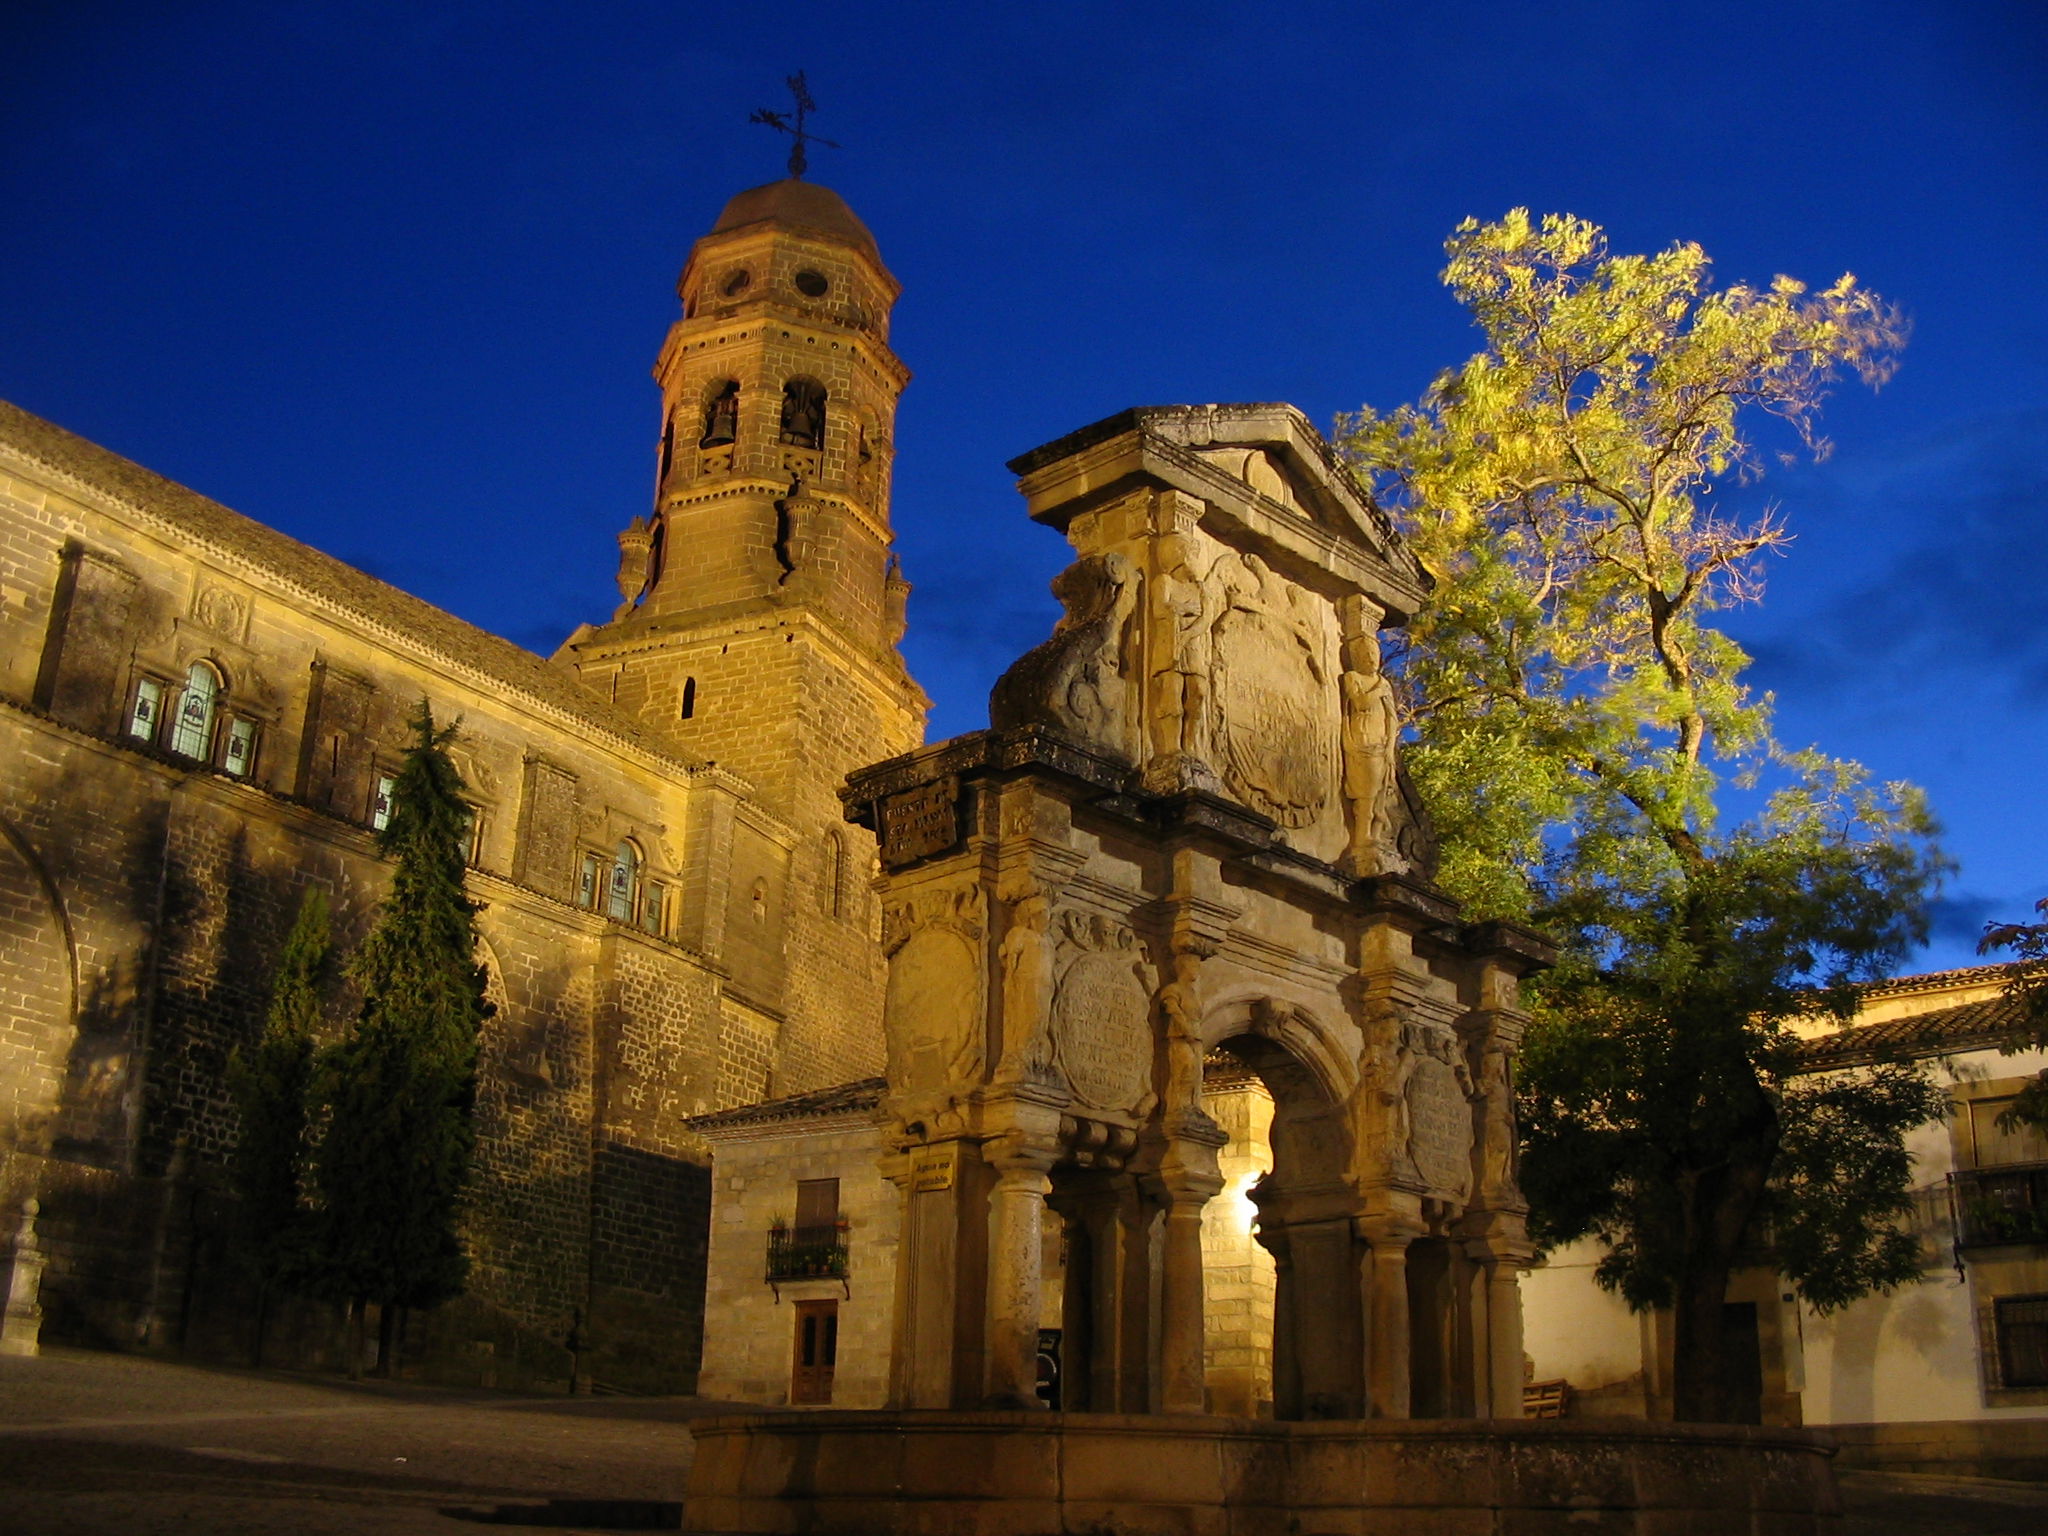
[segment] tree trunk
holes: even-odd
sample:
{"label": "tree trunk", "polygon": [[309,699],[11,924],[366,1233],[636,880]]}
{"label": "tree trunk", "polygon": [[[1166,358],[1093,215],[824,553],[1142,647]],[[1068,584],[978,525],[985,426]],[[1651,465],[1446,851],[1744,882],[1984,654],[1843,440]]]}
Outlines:
{"label": "tree trunk", "polygon": [[261,1369],[265,1362],[267,1331],[271,1308],[272,1288],[268,1281],[259,1282],[256,1313],[252,1368]]}
{"label": "tree trunk", "polygon": [[1775,1109],[1758,1094],[1766,1127],[1754,1127],[1745,1144],[1732,1151],[1728,1162],[1691,1182],[1687,1223],[1693,1239],[1674,1302],[1673,1416],[1677,1422],[1754,1422],[1756,1406],[1730,1402],[1731,1378],[1724,1329],[1724,1311],[1729,1280],[1767,1184],[1777,1148]]}
{"label": "tree trunk", "polygon": [[402,1305],[386,1303],[380,1307],[377,1376],[384,1379],[397,1379],[401,1376],[403,1347],[408,1318],[408,1309]]}
{"label": "tree trunk", "polygon": [[346,1319],[345,1334],[346,1376],[349,1381],[361,1380],[362,1362],[366,1338],[366,1302],[359,1297],[349,1301]]}

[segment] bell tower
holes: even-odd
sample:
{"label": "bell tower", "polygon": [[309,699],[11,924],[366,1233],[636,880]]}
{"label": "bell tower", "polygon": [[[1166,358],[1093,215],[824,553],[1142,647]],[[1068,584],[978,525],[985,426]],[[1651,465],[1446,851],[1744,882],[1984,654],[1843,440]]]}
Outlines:
{"label": "bell tower", "polygon": [[834,191],[793,177],[738,194],[690,252],[678,284],[682,307],[654,366],[663,401],[653,510],[621,532],[620,606],[609,622],[580,629],[556,654],[589,687],[636,714],[687,753],[735,773],[750,790],[734,836],[724,954],[732,991],[774,1024],[773,1092],[799,1091],[880,1070],[880,966],[870,935],[871,834],[844,822],[838,791],[848,772],[919,745],[929,700],[910,678],[898,650],[908,590],[892,555],[889,494],[896,400],[910,375],[888,346],[889,311],[900,291],[866,227]]}

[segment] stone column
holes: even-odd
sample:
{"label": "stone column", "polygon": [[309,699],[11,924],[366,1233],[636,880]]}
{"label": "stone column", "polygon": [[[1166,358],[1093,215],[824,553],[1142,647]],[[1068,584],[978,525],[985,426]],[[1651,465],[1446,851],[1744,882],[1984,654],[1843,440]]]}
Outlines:
{"label": "stone column", "polygon": [[1160,1412],[1197,1414],[1207,1412],[1202,1231],[1203,1208],[1223,1187],[1216,1155],[1227,1138],[1205,1116],[1184,1125],[1167,1152],[1157,1179],[1166,1209],[1160,1351]]}
{"label": "stone column", "polygon": [[38,1356],[42,1315],[38,1298],[44,1259],[35,1234],[40,1202],[32,1198],[22,1205],[20,1222],[13,1244],[5,1302],[4,1319],[0,1319],[0,1355]]}
{"label": "stone column", "polygon": [[1407,1279],[1407,1249],[1420,1229],[1405,1222],[1383,1218],[1361,1218],[1359,1229],[1371,1246],[1362,1264],[1368,1339],[1368,1415],[1377,1418],[1406,1418],[1410,1416],[1410,1325]]}
{"label": "stone column", "polygon": [[1145,1196],[1136,1178],[1126,1176],[1110,1216],[1105,1256],[1118,1340],[1106,1387],[1096,1399],[1104,1411],[1141,1413],[1153,1411],[1156,1405],[1155,1335],[1157,1326],[1159,1279],[1156,1259],[1159,1212],[1157,1205]]}
{"label": "stone column", "polygon": [[1055,1149],[1009,1138],[989,1145],[984,1152],[998,1177],[989,1201],[989,1239],[984,1407],[1030,1410],[1044,1406],[1036,1394],[1036,1347],[1041,1311],[1043,1214]]}
{"label": "stone column", "polygon": [[1506,1256],[1485,1264],[1487,1299],[1487,1361],[1492,1417],[1518,1418],[1523,1416],[1523,1351],[1522,1324],[1518,1278],[1521,1264]]}

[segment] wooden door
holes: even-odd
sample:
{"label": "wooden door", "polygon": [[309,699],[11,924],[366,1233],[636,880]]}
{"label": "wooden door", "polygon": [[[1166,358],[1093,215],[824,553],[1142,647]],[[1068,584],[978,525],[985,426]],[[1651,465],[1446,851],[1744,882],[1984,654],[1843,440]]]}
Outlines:
{"label": "wooden door", "polygon": [[795,1404],[830,1404],[832,1397],[832,1384],[836,1357],[838,1300],[795,1301],[795,1340],[790,1403]]}

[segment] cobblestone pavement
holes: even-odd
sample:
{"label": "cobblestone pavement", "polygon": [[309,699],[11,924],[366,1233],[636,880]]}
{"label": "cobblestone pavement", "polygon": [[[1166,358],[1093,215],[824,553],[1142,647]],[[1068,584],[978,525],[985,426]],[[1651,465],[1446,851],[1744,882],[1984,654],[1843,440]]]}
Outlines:
{"label": "cobblestone pavement", "polygon": [[[555,1531],[676,1529],[691,1449],[688,1420],[733,1407],[700,1399],[542,1398],[204,1367],[110,1354],[54,1350],[37,1359],[0,1358],[0,1530],[15,1536],[458,1536],[497,1526]],[[1842,1478],[1848,1513],[1839,1536],[2038,1536],[2048,1529],[2048,1486],[1852,1473]]]}

